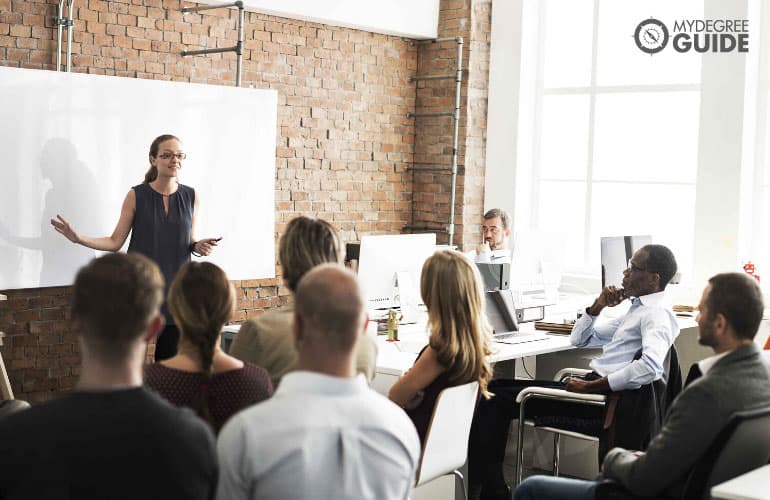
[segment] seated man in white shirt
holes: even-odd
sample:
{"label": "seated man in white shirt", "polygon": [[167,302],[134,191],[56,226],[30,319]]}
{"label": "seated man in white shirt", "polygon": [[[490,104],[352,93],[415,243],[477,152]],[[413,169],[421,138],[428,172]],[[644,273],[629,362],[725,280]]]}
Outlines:
{"label": "seated man in white shirt", "polygon": [[[742,273],[725,273],[712,277],[703,292],[698,315],[699,343],[712,348],[715,355],[697,363],[701,376],[688,385],[671,406],[661,429],[644,452],[613,448],[604,459],[603,476],[615,480],[633,495],[648,498],[681,498],[689,473],[695,464],[705,453],[734,412],[770,406],[770,363],[763,359],[754,339],[763,315],[764,308],[761,290],[754,279]],[[588,500],[593,499],[598,482],[563,478],[533,476],[521,483],[516,491],[516,500]]]}
{"label": "seated man in white shirt", "polygon": [[218,441],[220,473],[217,495],[218,499],[269,499],[296,500],[313,498],[402,500],[407,499],[413,487],[420,450],[416,429],[402,409],[369,388],[364,376],[356,376],[355,349],[358,339],[365,334],[367,320],[362,295],[354,274],[337,264],[324,264],[308,272],[299,282],[295,296],[294,338],[299,357],[296,371],[286,374],[273,397],[234,416],[223,428]]}
{"label": "seated man in white shirt", "polygon": [[502,263],[511,261],[511,251],[509,247],[509,239],[511,231],[511,222],[509,214],[503,210],[498,208],[494,208],[487,211],[484,215],[481,229],[483,241],[476,249],[466,254],[471,260],[480,263]]}
{"label": "seated man in white shirt", "polygon": [[[475,418],[470,440],[470,480],[475,487],[482,483],[482,499],[511,497],[502,477],[502,465],[505,453],[506,438],[510,421],[519,416],[519,405],[515,401],[518,394],[524,387],[537,386],[565,388],[570,391],[584,393],[606,393],[638,388],[664,378],[668,352],[680,332],[675,315],[665,300],[665,288],[677,270],[676,260],[668,248],[661,245],[647,245],[638,250],[629,261],[629,267],[623,272],[622,290],[612,286],[606,287],[582,317],[576,321],[571,333],[570,342],[577,347],[602,347],[604,353],[590,362],[593,373],[585,379],[572,378],[565,385],[558,382],[531,380],[493,380],[489,387],[495,398],[481,402]],[[588,430],[598,427],[603,411],[594,406],[539,400],[533,400],[527,407],[527,417],[562,416],[582,419]],[[627,314],[614,319],[597,318],[605,307],[617,305],[627,298],[632,302]]]}

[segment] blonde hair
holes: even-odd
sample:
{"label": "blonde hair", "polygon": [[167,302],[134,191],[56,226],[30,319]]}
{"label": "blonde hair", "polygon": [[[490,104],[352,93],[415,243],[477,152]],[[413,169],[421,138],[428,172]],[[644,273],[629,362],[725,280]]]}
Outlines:
{"label": "blonde hair", "polygon": [[493,374],[486,356],[490,354],[489,341],[491,330],[485,315],[482,297],[481,280],[477,269],[465,256],[458,252],[450,250],[442,250],[434,253],[425,263],[422,270],[420,287],[423,300],[427,307],[429,318],[429,345],[436,351],[439,363],[446,368],[451,383],[461,384],[475,381],[479,382],[481,393],[488,399],[492,394],[486,389]]}
{"label": "blonde hair", "polygon": [[299,216],[289,222],[279,242],[279,259],[283,273],[283,278],[291,291],[295,292],[300,279],[311,269],[318,265],[326,263],[341,263],[344,257],[339,237],[335,228],[325,220],[303,216]]}

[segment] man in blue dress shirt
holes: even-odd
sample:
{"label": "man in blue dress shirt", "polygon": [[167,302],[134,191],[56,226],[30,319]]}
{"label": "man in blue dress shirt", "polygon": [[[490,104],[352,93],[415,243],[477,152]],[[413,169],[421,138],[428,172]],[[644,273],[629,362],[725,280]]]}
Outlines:
{"label": "man in blue dress shirt", "polygon": [[[587,378],[570,378],[566,384],[549,381],[497,380],[490,383],[490,390],[497,396],[481,403],[475,419],[470,442],[469,463],[472,488],[478,491],[481,484],[481,499],[510,498],[510,491],[504,482],[502,472],[506,438],[510,421],[519,416],[519,406],[514,399],[523,388],[531,386],[555,387],[581,393],[604,393],[634,389],[664,378],[668,352],[679,333],[675,315],[666,303],[664,290],[678,269],[673,252],[663,245],[647,245],[638,250],[629,261],[628,267],[623,274],[622,288],[607,286],[575,323],[569,340],[576,347],[602,347],[604,353],[589,364],[593,372]],[[598,425],[602,416],[602,409],[594,406],[539,400],[534,400],[527,405],[527,417],[557,416],[584,419],[590,429],[592,422]],[[598,318],[600,313],[605,307],[615,306],[627,299],[631,301],[629,311],[617,319]]]}
{"label": "man in blue dress shirt", "polygon": [[[724,273],[712,277],[703,292],[698,315],[699,343],[712,348],[715,354],[697,363],[699,377],[692,380],[672,404],[661,429],[644,452],[619,448],[611,449],[604,459],[603,476],[614,480],[633,495],[653,498],[681,498],[691,469],[704,454],[734,412],[770,406],[770,360],[764,359],[754,339],[764,312],[762,292],[754,279],[742,273]],[[598,482],[556,477],[533,476],[521,483],[516,491],[515,500],[593,500]]]}

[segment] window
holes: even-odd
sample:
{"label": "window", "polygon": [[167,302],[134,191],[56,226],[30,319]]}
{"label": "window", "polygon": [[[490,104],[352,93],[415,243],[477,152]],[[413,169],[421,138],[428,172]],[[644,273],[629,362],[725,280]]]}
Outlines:
{"label": "window", "polygon": [[651,234],[655,242],[666,244],[676,253],[683,275],[691,272],[698,151],[701,57],[668,51],[651,56],[638,50],[632,36],[637,23],[653,14],[662,20],[703,17],[703,4],[688,2],[627,2],[556,0],[539,1],[527,0],[523,5],[515,213],[514,228],[561,234],[565,249],[562,271],[598,274],[600,236]]}

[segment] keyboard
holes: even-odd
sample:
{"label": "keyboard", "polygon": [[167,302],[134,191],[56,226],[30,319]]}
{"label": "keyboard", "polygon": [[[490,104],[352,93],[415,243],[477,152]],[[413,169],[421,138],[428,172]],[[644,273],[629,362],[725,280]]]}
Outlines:
{"label": "keyboard", "polygon": [[512,332],[510,333],[506,333],[493,335],[492,341],[500,343],[511,344],[518,344],[522,343],[546,340],[549,338],[548,335],[541,333],[520,333]]}

